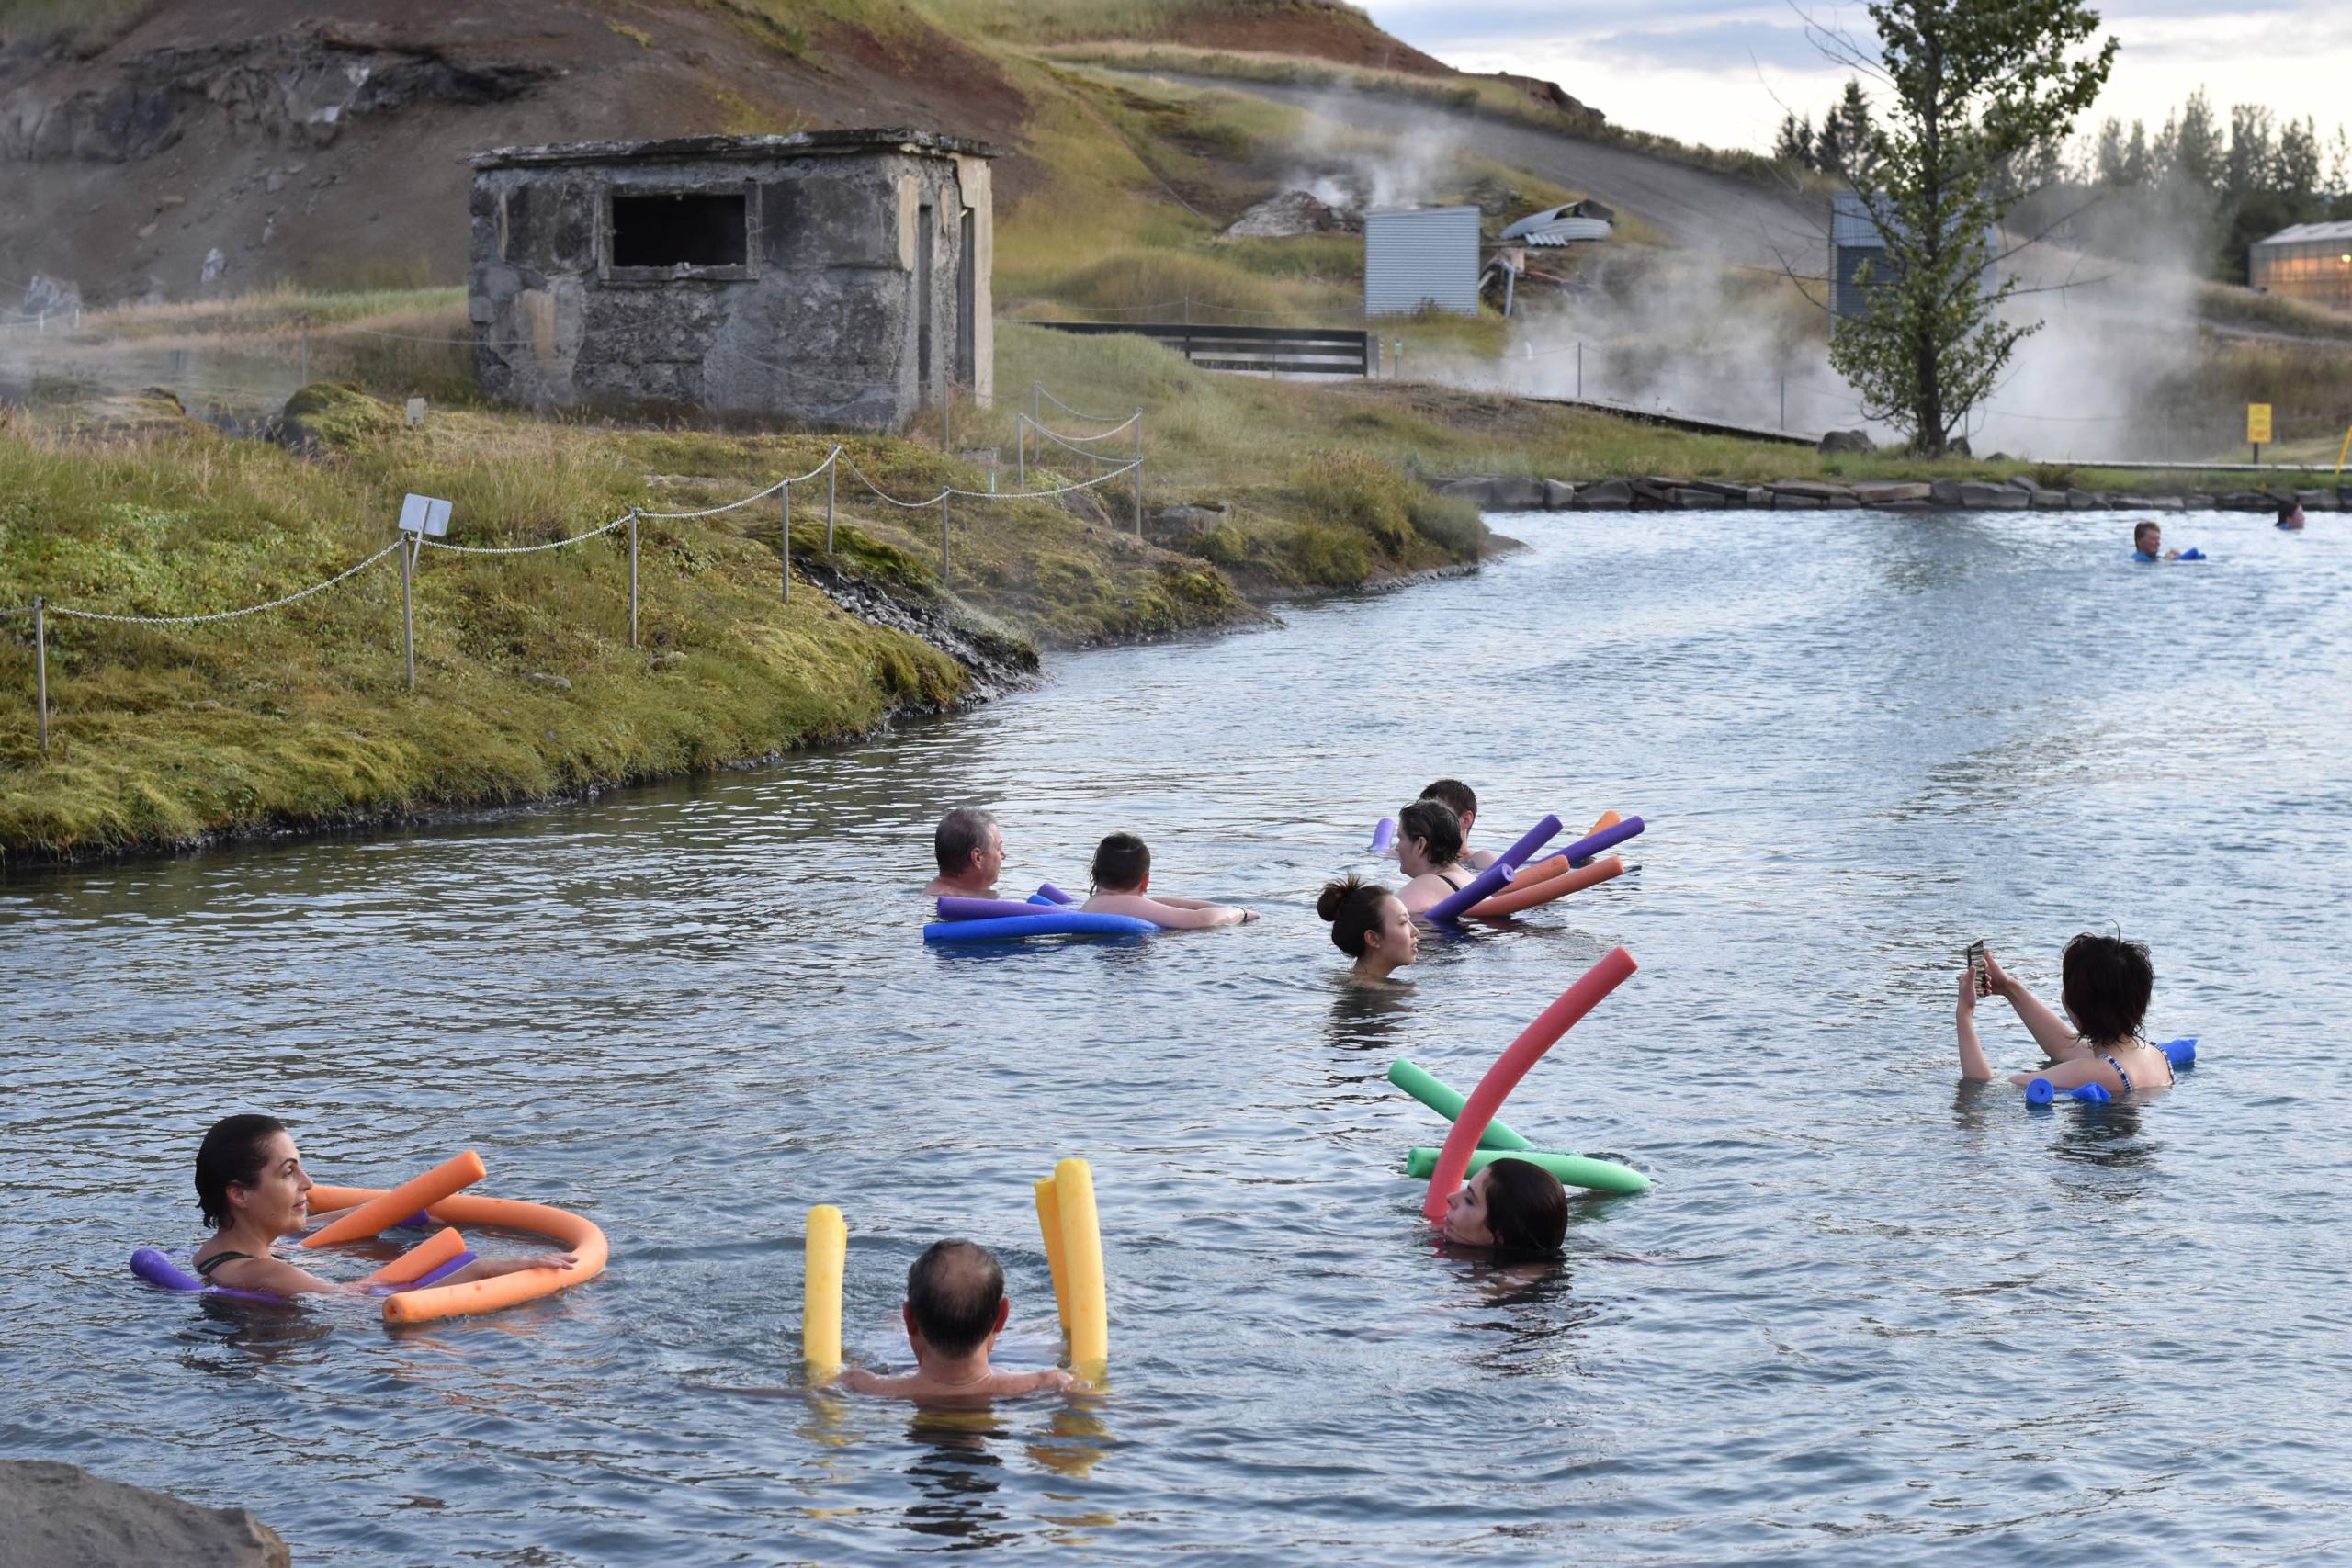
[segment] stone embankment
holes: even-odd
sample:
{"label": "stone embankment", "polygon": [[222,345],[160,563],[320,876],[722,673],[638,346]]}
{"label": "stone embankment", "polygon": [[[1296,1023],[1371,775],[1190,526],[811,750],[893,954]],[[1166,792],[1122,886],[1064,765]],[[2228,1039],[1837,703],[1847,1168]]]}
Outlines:
{"label": "stone embankment", "polygon": [[200,1568],[289,1568],[290,1553],[284,1540],[244,1508],[208,1508],[143,1488],[106,1480],[70,1463],[40,1461],[0,1461],[0,1568],[121,1568],[132,1564],[167,1564]]}
{"label": "stone embankment", "polygon": [[1484,512],[1757,509],[1809,511],[1826,509],[2023,511],[2275,511],[2290,499],[2299,499],[2306,512],[2352,511],[2352,485],[2324,489],[2241,489],[2210,492],[2156,495],[2042,486],[2022,476],[2005,481],[1787,480],[1756,485],[1655,476],[1580,483],[1521,477],[1459,478],[1437,483],[1439,493],[1469,499]]}

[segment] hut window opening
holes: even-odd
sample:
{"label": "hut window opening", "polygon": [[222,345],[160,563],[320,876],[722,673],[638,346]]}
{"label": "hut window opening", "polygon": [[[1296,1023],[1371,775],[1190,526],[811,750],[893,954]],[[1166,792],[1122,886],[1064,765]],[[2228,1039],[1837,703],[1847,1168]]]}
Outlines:
{"label": "hut window opening", "polygon": [[613,193],[610,203],[610,265],[616,268],[741,268],[749,258],[749,202],[744,193],[695,191],[631,195]]}

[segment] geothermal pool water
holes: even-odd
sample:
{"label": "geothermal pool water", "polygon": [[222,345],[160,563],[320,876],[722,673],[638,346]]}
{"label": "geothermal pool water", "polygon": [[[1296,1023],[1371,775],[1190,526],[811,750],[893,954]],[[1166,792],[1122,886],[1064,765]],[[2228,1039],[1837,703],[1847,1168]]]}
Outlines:
{"label": "geothermal pool water", "polygon": [[[1962,1540],[1984,1560],[2258,1562],[2352,1551],[2347,1343],[2335,1321],[2352,1278],[2334,1039],[2351,1006],[2351,524],[2173,515],[2166,536],[2213,555],[2206,567],[2131,568],[2118,518],[1844,513],[1500,517],[1530,547],[1470,576],[1291,611],[1266,633],[1063,659],[1037,693],[785,766],[446,827],[18,877],[0,886],[0,1114],[11,1225],[0,1288],[0,1456],[60,1458],[208,1503],[253,1506],[309,1563],[865,1562],[930,1549],[1091,1561],[1921,1562]],[[472,1145],[492,1168],[482,1190],[571,1206],[605,1227],[615,1261],[587,1286],[500,1315],[393,1333],[358,1305],[252,1314],[151,1292],[125,1272],[134,1246],[193,1247],[192,1153],[212,1118],[261,1108],[288,1120],[321,1180],[387,1184]],[[801,1219],[815,1201],[845,1209],[852,1353],[896,1364],[904,1266],[933,1237],[967,1233],[1004,1258],[1015,1318],[1000,1362],[1034,1365],[1055,1348],[1029,1184],[1068,1154],[1092,1160],[1109,1256],[1113,1355],[1107,1393],[953,1418],[795,1390]],[[1442,773],[1474,783],[1490,846],[1543,814],[1644,813],[1633,874],[1502,930],[1428,943],[1409,995],[1351,994],[1311,900],[1385,815]],[[1544,1001],[1619,942],[1643,968],[1534,1069],[1505,1113],[1539,1143],[1615,1156],[1654,1174],[1650,1194],[1578,1203],[1562,1267],[1502,1272],[1432,1252],[1400,1156],[1442,1126],[1381,1078],[1401,1054],[1465,1088]],[[2030,1113],[2014,1089],[1958,1084],[1951,1018],[1961,949],[1977,935],[2047,997],[2066,937],[2113,921],[2155,951],[2154,1037],[2199,1036],[2201,1065],[2165,1098]],[[1157,889],[1237,897],[1266,917],[1237,931],[991,952],[924,949],[913,897],[939,811],[969,801],[998,810],[1016,886],[1078,885],[1096,838],[1125,827],[1153,843]],[[2004,1071],[2039,1059],[2004,1005],[1984,1003],[1984,1032]]]}

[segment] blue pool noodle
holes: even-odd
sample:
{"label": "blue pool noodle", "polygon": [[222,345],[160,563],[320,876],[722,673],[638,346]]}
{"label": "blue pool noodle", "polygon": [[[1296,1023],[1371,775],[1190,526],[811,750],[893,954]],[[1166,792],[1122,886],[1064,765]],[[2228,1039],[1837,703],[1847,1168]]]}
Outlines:
{"label": "blue pool noodle", "polygon": [[[2049,1105],[2059,1093],[2047,1077],[2036,1077],[2026,1087],[2026,1099],[2030,1105]],[[2114,1097],[2100,1085],[2092,1082],[2064,1092],[2073,1099],[2085,1103],[2102,1104],[2111,1100]]]}
{"label": "blue pool noodle", "polygon": [[1065,907],[1074,905],[1080,901],[1048,881],[1040,885],[1036,897],[1053,905]]}
{"label": "blue pool noodle", "polygon": [[1088,935],[1118,936],[1151,934],[1159,929],[1150,922],[1129,916],[1057,909],[1028,915],[934,922],[923,927],[923,941],[933,944],[1010,940],[1046,935]]}
{"label": "blue pool noodle", "polygon": [[2197,1037],[2186,1037],[2164,1043],[2157,1048],[2164,1052],[2176,1071],[2196,1066]]}

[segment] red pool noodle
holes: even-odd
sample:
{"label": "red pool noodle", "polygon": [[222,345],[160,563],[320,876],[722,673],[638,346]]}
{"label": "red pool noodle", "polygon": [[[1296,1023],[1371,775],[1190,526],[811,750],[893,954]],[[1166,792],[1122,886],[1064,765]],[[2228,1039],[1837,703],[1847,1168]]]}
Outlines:
{"label": "red pool noodle", "polygon": [[1424,1215],[1432,1224],[1443,1223],[1451,1195],[1460,1183],[1471,1155],[1507,1096],[1536,1061],[1597,1004],[1638,968],[1634,959],[1623,947],[1614,948],[1565,992],[1511,1043],[1480,1080],[1454,1121],[1433,1171],[1424,1203]]}

